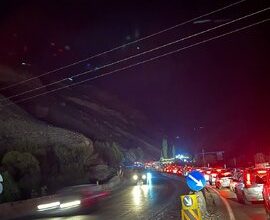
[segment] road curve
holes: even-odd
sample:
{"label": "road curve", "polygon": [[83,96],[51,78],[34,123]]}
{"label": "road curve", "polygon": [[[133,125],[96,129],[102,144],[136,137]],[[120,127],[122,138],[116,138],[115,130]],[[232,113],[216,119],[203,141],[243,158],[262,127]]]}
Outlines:
{"label": "road curve", "polygon": [[[91,212],[86,214],[77,215],[61,217],[53,217],[43,218],[42,219],[69,220],[75,219],[78,220],[106,220],[110,219],[114,220],[129,220],[156,219],[156,216],[160,214],[160,212],[164,212],[166,208],[172,204],[177,204],[174,200],[179,200],[179,196],[188,192],[185,182],[180,179],[173,179],[169,178],[157,173],[153,174],[152,182],[148,185],[138,186],[130,185],[116,192],[107,200],[102,202],[97,210]],[[40,219],[42,218],[31,218],[32,219]]]}

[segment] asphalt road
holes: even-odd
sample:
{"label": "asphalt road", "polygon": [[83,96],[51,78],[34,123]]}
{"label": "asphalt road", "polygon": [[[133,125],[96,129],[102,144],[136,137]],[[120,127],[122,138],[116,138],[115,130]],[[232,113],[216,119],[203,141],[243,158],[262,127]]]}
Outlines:
{"label": "asphalt road", "polygon": [[[177,207],[170,207],[173,206],[177,206],[179,203],[179,198],[180,194],[184,194],[188,192],[188,190],[183,179],[171,179],[156,173],[153,175],[152,182],[148,185],[144,185],[140,186],[129,185],[118,191],[113,193],[111,197],[100,204],[97,210],[84,214],[60,217],[42,217],[42,219],[55,219],[59,220],[63,219],[68,220],[68,219],[85,220],[106,220],[110,219],[115,220],[160,219],[167,219],[166,212],[171,208],[177,209]],[[37,217],[33,218],[28,217],[27,219],[41,219],[41,217]]]}
{"label": "asphalt road", "polygon": [[[221,201],[223,200],[219,198],[219,202],[217,198],[215,202],[217,206],[216,208],[218,209],[213,219],[218,219],[239,220],[267,220],[266,214],[263,203],[261,202],[249,204],[242,204],[238,202],[235,193],[232,192],[228,189],[223,189],[219,190],[216,191],[218,191],[220,196],[222,196],[225,200],[226,201]],[[228,209],[230,209],[232,213],[229,213]]]}
{"label": "asphalt road", "polygon": [[236,220],[242,220],[240,219],[251,220],[267,220],[265,210],[262,202],[250,204],[240,204],[237,200],[235,193],[232,192],[228,189],[222,189],[220,192],[223,197],[226,198],[230,205],[234,214]]}

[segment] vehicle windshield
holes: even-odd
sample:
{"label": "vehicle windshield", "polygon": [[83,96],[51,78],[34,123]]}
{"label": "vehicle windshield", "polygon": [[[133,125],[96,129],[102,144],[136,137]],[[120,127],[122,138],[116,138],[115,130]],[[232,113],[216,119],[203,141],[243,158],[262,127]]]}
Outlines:
{"label": "vehicle windshield", "polygon": [[137,168],[133,169],[133,172],[136,173],[142,173],[146,172],[146,170],[142,168]]}
{"label": "vehicle windshield", "polygon": [[263,184],[266,183],[267,178],[265,177],[267,176],[260,176],[256,175],[255,178],[255,183],[259,184]]}

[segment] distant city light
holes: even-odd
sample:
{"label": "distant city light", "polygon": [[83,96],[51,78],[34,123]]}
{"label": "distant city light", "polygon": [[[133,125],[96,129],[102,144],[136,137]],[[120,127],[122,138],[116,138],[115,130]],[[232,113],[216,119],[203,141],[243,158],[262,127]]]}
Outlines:
{"label": "distant city light", "polygon": [[183,160],[181,159],[190,159],[190,156],[185,155],[181,154],[177,154],[175,157],[175,158]]}

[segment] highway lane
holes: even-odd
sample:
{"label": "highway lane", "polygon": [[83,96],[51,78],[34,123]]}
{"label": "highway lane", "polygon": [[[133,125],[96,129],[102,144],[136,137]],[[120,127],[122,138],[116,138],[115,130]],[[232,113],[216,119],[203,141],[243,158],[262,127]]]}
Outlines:
{"label": "highway lane", "polygon": [[[166,212],[166,211],[170,205],[180,204],[177,201],[175,204],[175,200],[179,200],[180,194],[184,194],[188,192],[187,186],[186,186],[184,181],[180,179],[173,179],[165,177],[160,174],[154,173],[152,180],[148,185],[136,186],[138,185],[129,185],[122,189],[112,194],[111,198],[106,200],[101,203],[97,210],[91,212],[86,214],[75,215],[71,216],[55,217],[47,217],[42,219],[50,219],[59,220],[65,219],[87,220],[85,219],[94,220],[113,219],[118,220],[156,219],[156,216],[162,212]],[[31,219],[37,219],[41,219],[41,216],[37,218],[31,217]]]}
{"label": "highway lane", "polygon": [[262,202],[249,204],[242,204],[238,202],[235,194],[228,189],[222,189],[221,191],[220,189],[220,194],[225,198],[226,198],[230,205],[232,209],[236,220],[242,220],[240,219],[251,220],[267,220],[265,210]]}
{"label": "highway lane", "polygon": [[[226,199],[226,200],[232,211],[235,220],[267,220],[267,218],[263,203],[261,202],[249,204],[243,204],[239,203],[235,194],[228,189],[226,188],[224,189],[217,190],[220,196],[221,196]],[[218,210],[216,216],[221,213],[224,214],[226,212],[227,214],[226,208],[223,202],[219,201],[215,201]],[[230,219],[228,216],[223,219]],[[220,212],[220,210],[224,211]],[[222,218],[218,218],[216,219],[220,219]]]}

